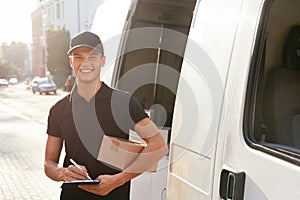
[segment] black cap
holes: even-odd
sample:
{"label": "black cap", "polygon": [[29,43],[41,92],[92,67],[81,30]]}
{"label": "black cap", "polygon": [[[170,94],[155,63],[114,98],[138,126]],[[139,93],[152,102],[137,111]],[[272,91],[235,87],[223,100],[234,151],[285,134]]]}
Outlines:
{"label": "black cap", "polygon": [[66,53],[69,54],[75,49],[81,47],[87,47],[93,49],[93,50],[101,53],[104,55],[103,45],[98,35],[95,34],[89,31],[86,31],[79,33],[72,38],[70,42],[69,51]]}

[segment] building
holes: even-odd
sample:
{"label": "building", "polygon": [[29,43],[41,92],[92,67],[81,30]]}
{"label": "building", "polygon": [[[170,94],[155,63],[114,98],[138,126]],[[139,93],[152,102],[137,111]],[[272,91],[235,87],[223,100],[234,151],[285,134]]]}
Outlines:
{"label": "building", "polygon": [[45,52],[45,47],[43,37],[43,11],[42,7],[39,7],[31,14],[32,22],[32,70],[33,78],[34,76],[38,76],[42,77],[45,76],[46,71]]}
{"label": "building", "polygon": [[46,71],[46,34],[47,30],[60,30],[64,28],[69,31],[71,37],[81,31],[86,30],[90,30],[94,16],[99,5],[103,3],[104,0],[40,0],[38,7],[32,14],[32,33],[33,37],[32,56],[33,56],[32,60],[33,76],[45,76],[47,72]]}

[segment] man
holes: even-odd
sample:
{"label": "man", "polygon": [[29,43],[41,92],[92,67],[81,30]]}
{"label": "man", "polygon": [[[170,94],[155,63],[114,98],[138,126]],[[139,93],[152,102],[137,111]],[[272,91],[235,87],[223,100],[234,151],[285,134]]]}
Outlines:
{"label": "man", "polygon": [[[51,108],[48,119],[48,125],[47,132],[48,136],[45,153],[44,169],[47,176],[56,181],[84,180],[88,177],[99,180],[100,184],[90,185],[82,185],[72,188],[62,188],[61,199],[91,199],[124,200],[129,199],[130,180],[150,168],[166,154],[168,150],[165,142],[154,123],[148,118],[139,102],[127,92],[116,90],[109,87],[104,83],[100,81],[100,69],[105,63],[105,58],[102,44],[100,39],[96,34],[86,31],[78,34],[71,39],[68,53],[70,60],[70,65],[76,74],[77,84],[71,93],[58,102]],[[97,156],[101,143],[103,134],[111,136],[128,139],[128,135],[129,129],[133,129],[143,138],[147,145],[139,155],[136,160],[125,169],[121,171],[107,165],[97,160]],[[62,168],[58,164],[63,144],[65,144],[65,157]],[[80,166],[80,168],[73,165],[69,159],[74,159]]]}
{"label": "man", "polygon": [[64,86],[65,84],[65,87],[66,91],[70,92],[72,88],[73,84],[72,76],[70,75],[69,75],[66,80]]}

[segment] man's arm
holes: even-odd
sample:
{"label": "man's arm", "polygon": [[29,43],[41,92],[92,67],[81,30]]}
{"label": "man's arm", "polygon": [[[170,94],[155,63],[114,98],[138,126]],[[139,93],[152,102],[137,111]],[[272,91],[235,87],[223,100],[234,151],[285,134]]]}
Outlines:
{"label": "man's arm", "polygon": [[58,167],[59,160],[63,144],[63,142],[62,138],[52,136],[48,135],[48,139],[47,140],[45,153],[44,170],[46,175],[53,180],[58,181],[82,180],[87,179],[87,174],[86,167],[82,166],[80,167],[84,170],[80,170],[73,165],[70,165],[70,166],[66,168],[62,167]]}
{"label": "man's arm", "polygon": [[167,145],[160,132],[156,126],[150,119],[146,118],[144,118],[144,119],[138,122],[135,126],[135,130],[139,135],[147,144],[147,145],[139,155],[135,161],[125,169],[123,171],[124,173],[139,174],[144,172],[148,170],[156,164],[163,157],[168,153],[168,149]]}
{"label": "man's arm", "polygon": [[147,145],[139,155],[135,161],[120,173],[113,175],[101,175],[96,178],[102,182],[97,185],[80,185],[79,187],[89,192],[100,195],[106,195],[114,189],[124,184],[132,179],[136,177],[153,166],[162,158],[168,153],[168,149],[167,145],[159,131],[154,123],[148,118],[144,118],[135,125],[135,130],[143,139],[147,144]]}

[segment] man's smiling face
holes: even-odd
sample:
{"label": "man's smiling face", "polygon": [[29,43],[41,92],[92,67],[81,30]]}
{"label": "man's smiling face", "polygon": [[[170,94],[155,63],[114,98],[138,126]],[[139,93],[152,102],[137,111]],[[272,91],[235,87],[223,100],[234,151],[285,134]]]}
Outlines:
{"label": "man's smiling face", "polygon": [[70,64],[74,70],[75,73],[77,77],[77,81],[82,82],[92,82],[96,80],[98,81],[100,76],[100,71],[105,62],[105,58],[102,54],[87,47],[80,47],[73,50],[70,55]]}

